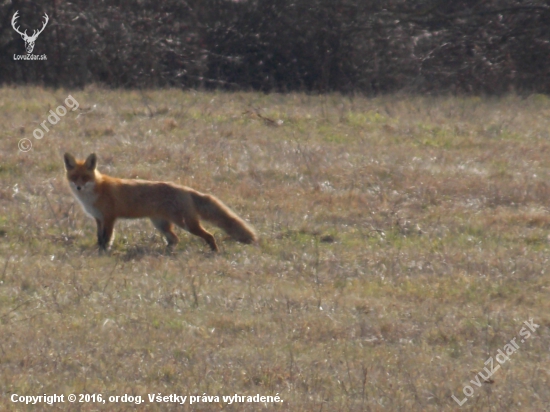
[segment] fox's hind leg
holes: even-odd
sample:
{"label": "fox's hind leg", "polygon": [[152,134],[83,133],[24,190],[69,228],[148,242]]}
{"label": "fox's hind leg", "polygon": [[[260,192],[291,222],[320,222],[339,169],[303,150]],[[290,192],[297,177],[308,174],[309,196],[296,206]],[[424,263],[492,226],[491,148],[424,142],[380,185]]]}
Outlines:
{"label": "fox's hind leg", "polygon": [[179,242],[179,238],[177,236],[173,231],[173,225],[170,221],[162,219],[153,219],[152,217],[151,221],[153,224],[165,237],[169,246],[174,246]]}
{"label": "fox's hind leg", "polygon": [[176,220],[175,223],[182,228],[189,231],[191,233],[202,238],[206,241],[213,251],[218,252],[219,250],[213,235],[207,231],[201,226],[200,222],[196,219],[189,218],[184,220]]}

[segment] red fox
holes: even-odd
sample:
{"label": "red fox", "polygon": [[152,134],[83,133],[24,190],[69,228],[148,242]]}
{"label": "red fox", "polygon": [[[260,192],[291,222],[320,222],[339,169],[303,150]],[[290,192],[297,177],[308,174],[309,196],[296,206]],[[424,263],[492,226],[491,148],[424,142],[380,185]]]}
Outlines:
{"label": "red fox", "polygon": [[201,226],[199,216],[217,225],[233,238],[243,243],[252,243],[258,240],[254,230],[216,197],[198,192],[188,187],[178,185],[168,182],[161,182],[115,178],[101,174],[97,169],[97,157],[94,153],[89,155],[86,160],[77,160],[70,153],[64,153],[64,160],[69,186],[86,213],[96,219],[98,245],[101,250],[106,250],[110,245],[116,218],[149,218],[153,224],[165,237],[169,246],[175,246],[179,240],[173,230],[174,224],[204,239],[213,251],[219,251],[214,236]]}

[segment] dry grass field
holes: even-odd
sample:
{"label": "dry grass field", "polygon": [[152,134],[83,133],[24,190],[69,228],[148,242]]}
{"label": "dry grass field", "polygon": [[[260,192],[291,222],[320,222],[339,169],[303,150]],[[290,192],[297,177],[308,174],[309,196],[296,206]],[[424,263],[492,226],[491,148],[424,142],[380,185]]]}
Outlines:
{"label": "dry grass field", "polygon": [[[550,410],[550,100],[544,96],[483,98],[389,96],[372,99],[334,95],[323,96],[159,91],[49,90],[38,88],[1,88],[0,103],[0,410],[5,411],[180,411],[546,411]],[[181,242],[171,253],[148,220],[118,221],[111,254],[98,256],[94,223],[73,199],[65,182],[62,155],[66,150],[81,157],[95,151],[99,158],[99,170],[108,175],[177,182],[219,197],[256,228],[261,238],[259,245],[244,245],[228,240],[220,230],[207,223],[222,251],[214,255],[203,240],[178,229]],[[79,110],[69,112],[38,141],[32,132],[70,94],[79,102]],[[485,383],[478,375],[513,338],[518,348]],[[12,395],[65,394],[65,403],[28,405],[12,402]],[[222,395],[280,396],[284,403],[223,402]],[[148,394],[197,396],[195,403],[148,402]],[[105,403],[67,403],[68,394],[102,394]],[[142,396],[143,404],[109,402],[109,396]],[[524,339],[519,333],[529,319],[541,326]],[[29,152],[18,151],[18,140],[28,138],[34,147]],[[461,407],[451,398],[464,399],[463,387],[469,386],[473,393]],[[203,394],[220,397],[220,402],[204,402]]]}

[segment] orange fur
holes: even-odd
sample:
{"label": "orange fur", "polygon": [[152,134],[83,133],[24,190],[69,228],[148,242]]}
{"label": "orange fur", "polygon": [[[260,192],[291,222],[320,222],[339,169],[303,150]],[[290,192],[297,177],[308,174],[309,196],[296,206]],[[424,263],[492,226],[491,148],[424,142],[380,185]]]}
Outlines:
{"label": "orange fur", "polygon": [[244,243],[251,243],[258,240],[254,230],[218,199],[214,196],[203,194],[190,188],[171,183],[129,179],[120,179],[101,174],[97,169],[97,157],[93,153],[85,160],[77,160],[71,155],[65,152],[64,159],[68,182],[75,197],[81,204],[86,213],[95,218],[97,225],[97,235],[99,248],[105,251],[111,242],[116,218],[150,218],[154,225],[165,237],[170,246],[177,244],[179,240],[173,229],[174,224],[183,228],[205,240],[214,252],[219,250],[213,235],[201,226],[199,217],[214,223],[235,239]]}

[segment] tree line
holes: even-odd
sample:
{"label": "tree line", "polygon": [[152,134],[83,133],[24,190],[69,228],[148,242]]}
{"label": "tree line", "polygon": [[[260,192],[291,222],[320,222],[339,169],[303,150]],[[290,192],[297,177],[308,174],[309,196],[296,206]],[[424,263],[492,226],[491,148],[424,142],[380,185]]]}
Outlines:
{"label": "tree line", "polygon": [[[91,83],[100,83],[112,87],[135,88],[170,87],[238,90],[330,92],[377,94],[395,92],[500,94],[512,91],[523,93],[550,93],[550,1],[536,0],[242,0],[74,0],[18,1],[0,2],[0,81],[4,84],[39,84],[55,87],[82,87]],[[26,54],[25,43],[11,25],[16,10],[18,14],[17,26],[31,34],[42,26],[46,12],[50,22],[37,39],[33,54],[46,54],[47,60],[36,61],[14,60],[14,55]]]}

